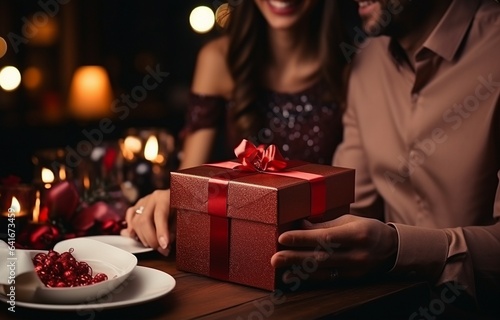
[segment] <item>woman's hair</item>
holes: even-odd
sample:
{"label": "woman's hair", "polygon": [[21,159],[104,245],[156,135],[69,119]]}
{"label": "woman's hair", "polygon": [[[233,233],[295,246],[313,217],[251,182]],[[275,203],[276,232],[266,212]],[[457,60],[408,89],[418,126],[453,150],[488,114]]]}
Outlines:
{"label": "woman's hair", "polygon": [[[269,55],[268,48],[267,22],[256,5],[254,0],[234,0],[229,3],[232,8],[227,29],[229,44],[227,59],[228,66],[234,82],[234,88],[231,105],[228,115],[233,128],[229,128],[232,134],[236,135],[236,141],[256,133],[263,120],[254,106],[254,102],[263,88],[264,67],[267,63],[266,59]],[[310,27],[309,47],[317,54],[321,66],[316,77],[325,89],[324,102],[331,101],[343,106],[345,93],[345,71],[347,62],[340,47],[341,42],[347,39],[341,18],[338,0],[318,0],[317,5],[310,14]]]}

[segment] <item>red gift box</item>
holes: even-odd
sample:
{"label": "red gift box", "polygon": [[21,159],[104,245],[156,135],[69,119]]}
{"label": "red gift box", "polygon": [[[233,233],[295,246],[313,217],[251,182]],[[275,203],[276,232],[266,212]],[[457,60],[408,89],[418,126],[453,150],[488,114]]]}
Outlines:
{"label": "red gift box", "polygon": [[176,260],[178,269],[232,282],[268,290],[273,290],[279,287],[281,274],[270,265],[271,256],[280,249],[277,240],[280,233],[300,226],[300,220],[307,218],[314,221],[330,219],[349,212],[349,205],[354,201],[354,169],[343,168],[299,162],[283,162],[284,166],[278,165],[279,169],[271,171],[249,171],[242,165],[249,161],[240,158],[241,162],[227,162],[200,166],[171,173],[171,206],[177,210],[177,241]]}

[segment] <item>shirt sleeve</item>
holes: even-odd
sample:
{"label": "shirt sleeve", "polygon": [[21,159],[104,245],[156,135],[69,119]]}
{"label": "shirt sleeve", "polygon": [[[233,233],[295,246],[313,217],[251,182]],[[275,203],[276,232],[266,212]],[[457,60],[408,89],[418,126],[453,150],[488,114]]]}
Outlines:
{"label": "shirt sleeve", "polygon": [[[486,297],[477,297],[477,291],[486,296],[495,293],[498,297],[500,284],[500,221],[493,225],[487,226],[476,226],[441,229],[428,229],[420,227],[408,226],[403,224],[391,223],[397,230],[399,239],[397,261],[391,272],[414,274],[425,278],[438,285],[446,283],[454,283],[455,288],[466,292],[479,300],[484,300]],[[500,204],[500,195],[497,190],[495,205]],[[478,286],[482,290],[477,290]]]}
{"label": "shirt sleeve", "polygon": [[[452,283],[455,293],[465,292],[476,299],[476,303],[490,305],[498,302],[492,301],[500,297],[500,236],[500,222],[498,218],[495,224],[487,226],[473,226],[439,229],[434,229],[395,223],[388,223],[397,229],[398,237],[398,250],[396,262],[390,273],[412,274],[418,277],[423,278],[437,285]],[[496,193],[494,208],[495,213],[499,212],[500,204],[500,183]],[[500,177],[500,170],[497,175]]]}
{"label": "shirt sleeve", "polygon": [[181,138],[184,138],[188,134],[204,128],[217,128],[223,125],[225,118],[225,109],[228,101],[219,96],[203,95],[192,93],[189,96],[189,101],[186,112],[185,120],[185,124],[181,132]]}
{"label": "shirt sleeve", "polygon": [[[465,291],[470,295],[480,300],[485,300],[476,295],[480,294],[489,297],[498,296],[500,285],[500,221],[488,226],[467,226],[452,228],[435,229],[396,223],[387,223],[397,229],[398,235],[398,250],[396,262],[390,273],[412,274],[437,285],[448,283],[454,283],[453,289]],[[343,117],[344,131],[344,140],[339,146],[333,160],[333,165],[352,168],[356,169],[356,179],[355,202],[351,207],[351,213],[384,221],[382,200],[372,180],[372,173],[367,161],[363,146],[362,136],[357,122],[356,109],[348,107]],[[500,184],[497,188],[493,215],[497,217],[500,213]],[[500,170],[498,174],[500,181]]]}

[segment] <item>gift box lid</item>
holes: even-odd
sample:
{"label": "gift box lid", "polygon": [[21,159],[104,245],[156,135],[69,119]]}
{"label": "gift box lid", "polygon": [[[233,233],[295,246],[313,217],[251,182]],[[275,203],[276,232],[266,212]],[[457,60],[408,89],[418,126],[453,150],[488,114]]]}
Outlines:
{"label": "gift box lid", "polygon": [[[301,162],[278,172],[252,172],[236,169],[228,168],[228,162],[221,164],[210,164],[177,171],[171,173],[171,207],[210,214],[210,201],[220,201],[224,202],[226,216],[235,219],[240,219],[278,225],[308,217],[314,214],[314,206],[325,209],[319,214],[325,213],[333,209],[348,205],[354,201],[354,169],[314,164]],[[233,161],[234,166],[239,165]]]}

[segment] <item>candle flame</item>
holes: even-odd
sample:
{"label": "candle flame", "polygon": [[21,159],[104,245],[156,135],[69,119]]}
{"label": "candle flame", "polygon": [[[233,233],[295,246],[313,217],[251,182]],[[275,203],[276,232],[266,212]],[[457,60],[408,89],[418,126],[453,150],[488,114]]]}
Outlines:
{"label": "candle flame", "polygon": [[90,187],[90,179],[88,175],[85,175],[83,178],[83,184],[84,188],[88,190]]}
{"label": "candle flame", "polygon": [[144,158],[150,161],[154,161],[157,158],[158,154],[159,145],[156,136],[153,135],[148,138],[144,150]]}
{"label": "candle flame", "polygon": [[55,178],[54,174],[50,169],[43,167],[41,173],[41,178],[44,183],[50,183],[54,182]]}
{"label": "candle flame", "polygon": [[14,196],[12,199],[11,205],[10,208],[13,212],[18,213],[21,211],[21,206],[17,198]]}
{"label": "candle flame", "polygon": [[35,206],[33,212],[33,221],[36,223],[38,223],[39,219],[40,209],[40,193],[41,192],[37,191],[36,194]]}
{"label": "candle flame", "polygon": [[140,139],[134,136],[127,136],[124,140],[124,148],[133,153],[137,153],[141,151],[142,145]]}
{"label": "candle flame", "polygon": [[65,180],[66,178],[66,172],[64,164],[63,166],[62,164],[59,170],[59,176],[60,180]]}

